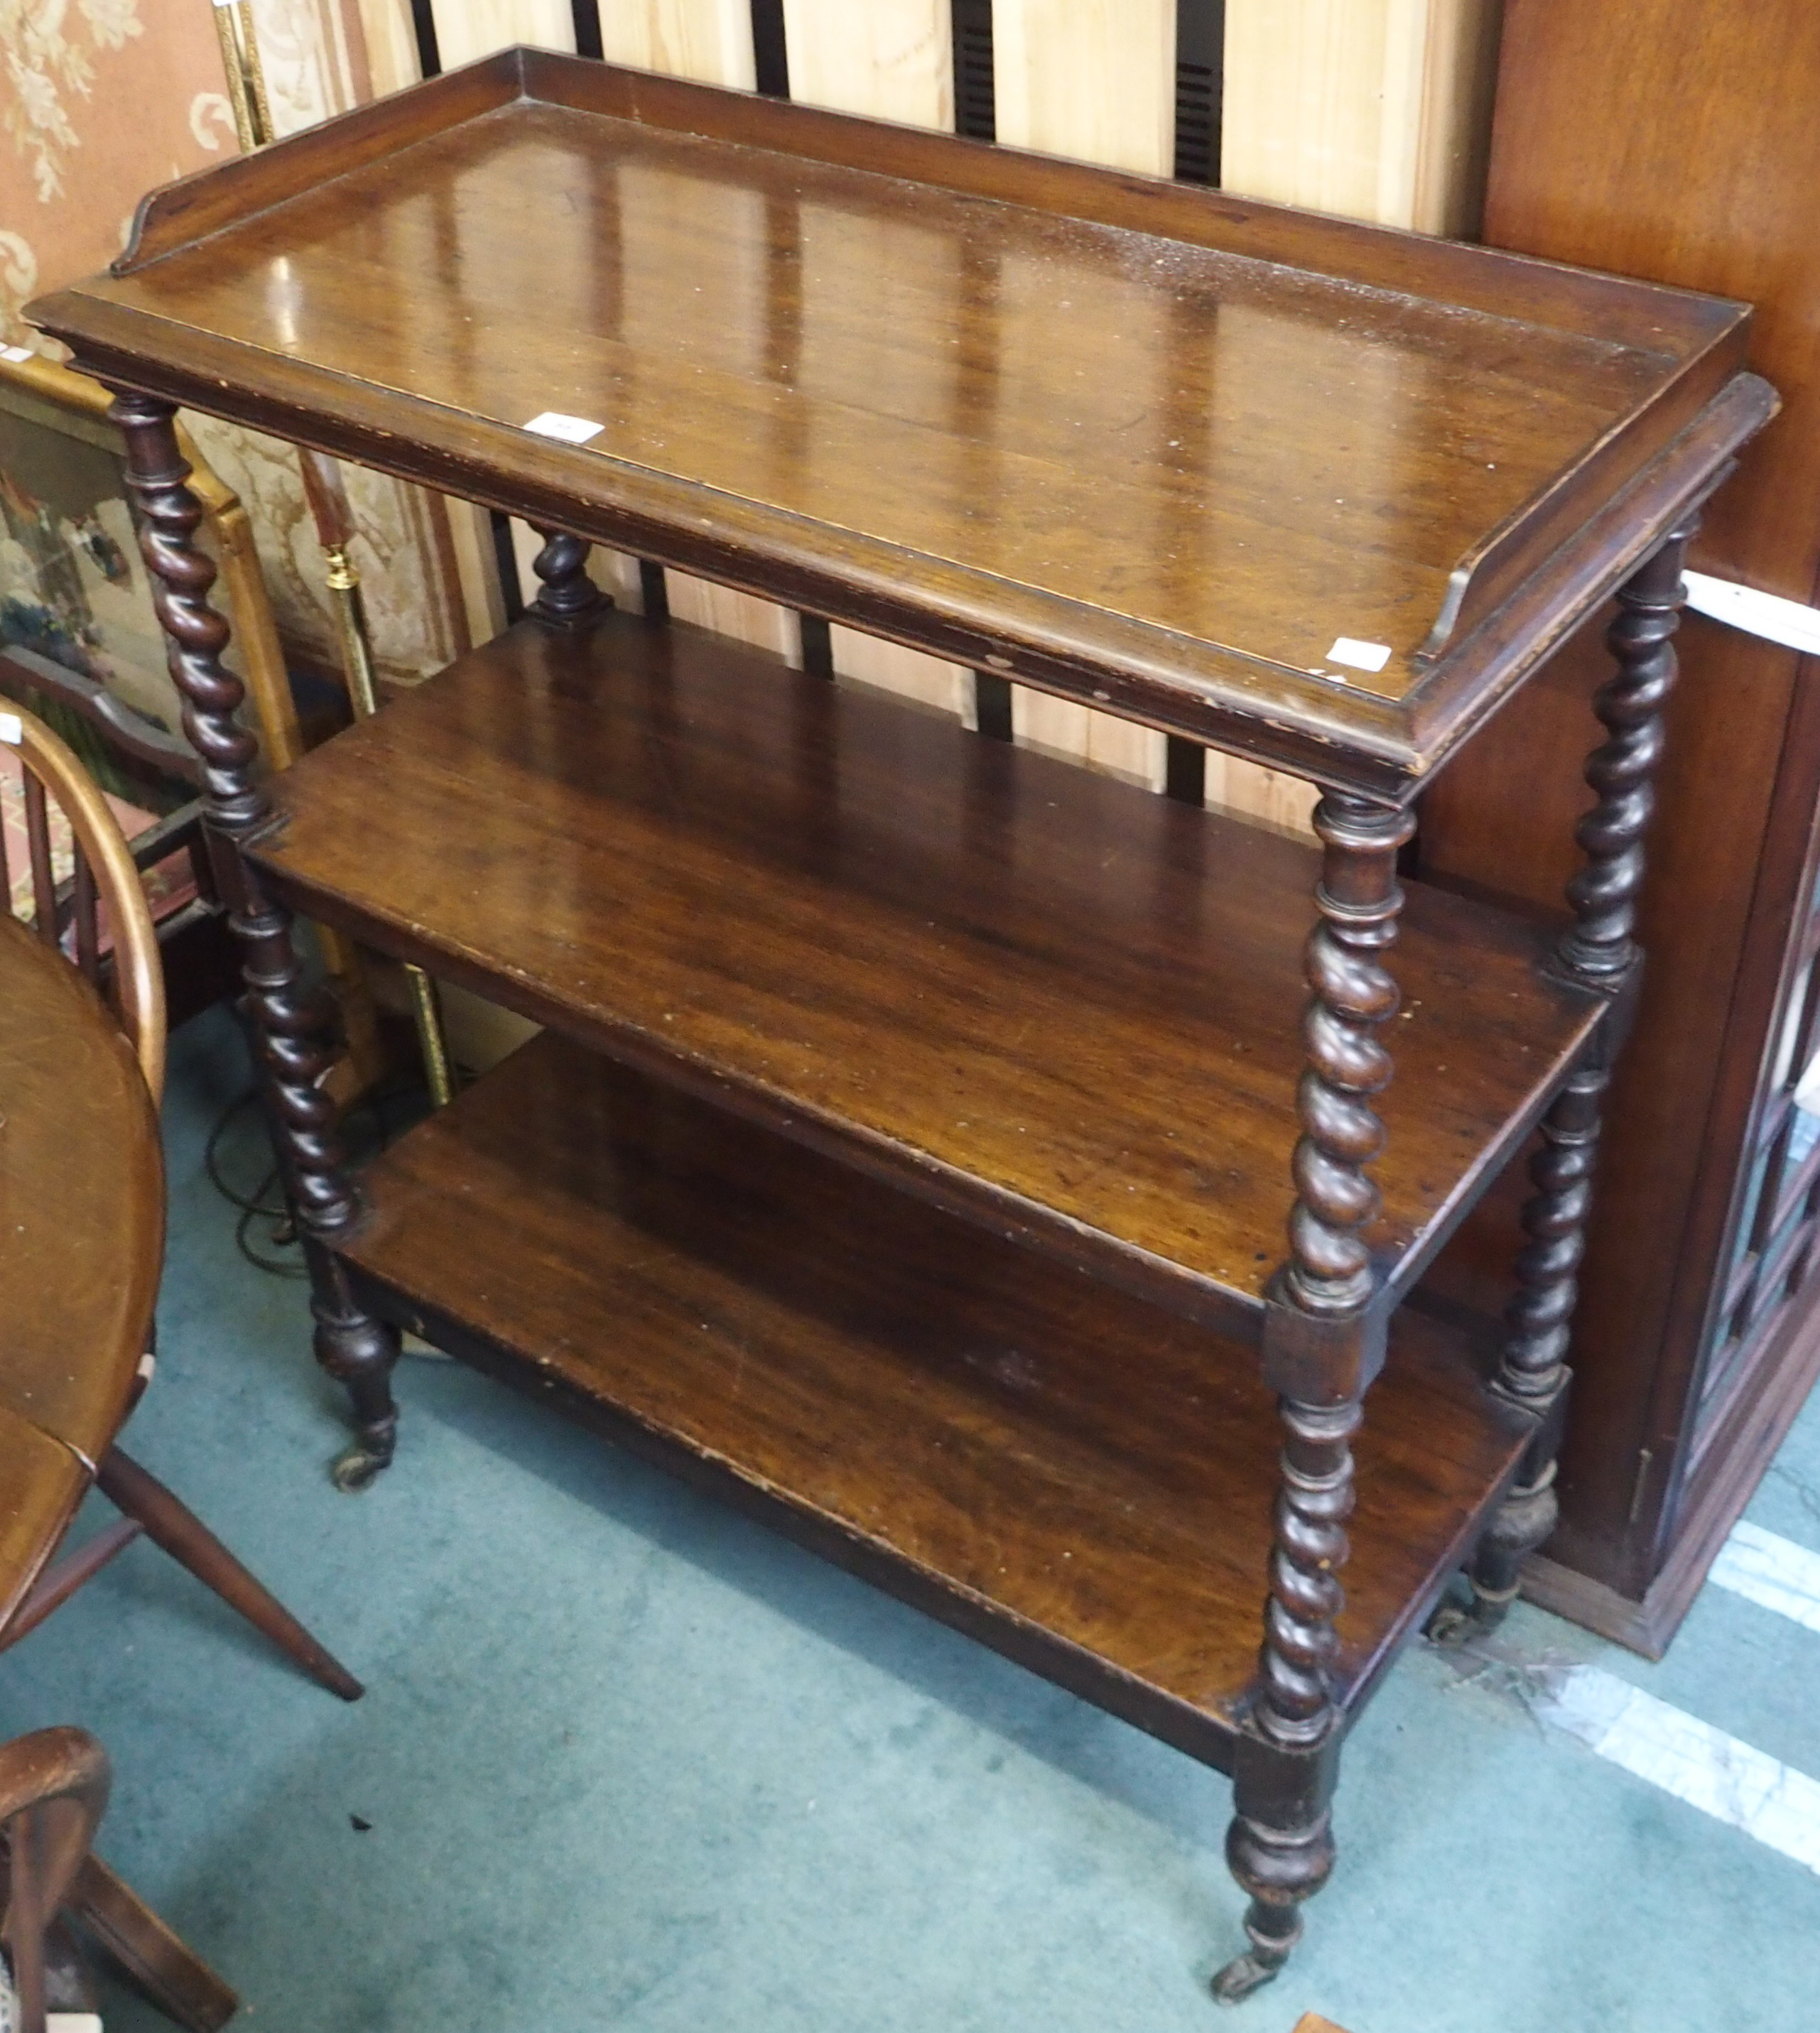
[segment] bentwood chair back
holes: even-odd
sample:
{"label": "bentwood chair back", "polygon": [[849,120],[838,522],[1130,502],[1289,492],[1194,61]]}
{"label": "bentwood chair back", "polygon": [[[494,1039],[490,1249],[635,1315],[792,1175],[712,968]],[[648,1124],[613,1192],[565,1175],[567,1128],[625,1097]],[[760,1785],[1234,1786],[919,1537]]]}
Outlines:
{"label": "bentwood chair back", "polygon": [[[0,705],[0,744],[23,765],[24,853],[31,874],[29,919],[44,945],[60,950],[110,1002],[135,1054],[155,1103],[161,1095],[166,1063],[166,1005],[158,942],[136,862],[107,802],[66,744],[28,711]],[[170,1491],[114,1443],[112,1431],[72,1442],[95,1466],[94,1483],[124,1516],[43,1574],[0,1630],[0,1652],[18,1642],[143,1532],[260,1630],[314,1679],[345,1700],[358,1698],[361,1686]],[[59,815],[68,829],[70,873],[61,878],[56,863],[63,831],[54,822]],[[125,1400],[129,1413],[152,1370],[149,1350],[140,1358],[139,1384]],[[13,896],[2,845],[0,848],[0,895]],[[103,1360],[102,1351],[72,1350],[70,1361]]]}
{"label": "bentwood chair back", "polygon": [[[91,985],[107,994],[133,1049],[155,1104],[163,1095],[167,1031],[163,975],[155,928],[132,852],[104,798],[67,745],[37,717],[21,709],[0,706],[0,743],[13,751],[22,766],[23,813],[33,927],[45,945],[63,945]],[[56,870],[59,814],[71,835],[72,873],[60,882]],[[6,829],[0,829],[0,894],[12,899],[19,887],[9,866]]]}

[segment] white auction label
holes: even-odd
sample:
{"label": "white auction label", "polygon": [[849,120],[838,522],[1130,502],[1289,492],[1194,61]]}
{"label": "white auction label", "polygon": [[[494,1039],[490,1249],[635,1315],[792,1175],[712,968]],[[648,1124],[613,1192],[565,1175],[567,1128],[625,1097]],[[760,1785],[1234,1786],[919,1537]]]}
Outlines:
{"label": "white auction label", "polygon": [[30,348],[8,345],[0,347],[0,358],[15,363],[26,362],[35,357]]}
{"label": "white auction label", "polygon": [[16,747],[21,746],[23,742],[23,724],[19,715],[0,712],[0,743]]}
{"label": "white auction label", "polygon": [[605,426],[598,422],[559,413],[545,412],[529,421],[523,428],[529,432],[577,445],[586,444],[601,432]]}
{"label": "white auction label", "polygon": [[1391,655],[1390,646],[1343,637],[1336,639],[1327,653],[1328,661],[1372,673],[1382,672]]}

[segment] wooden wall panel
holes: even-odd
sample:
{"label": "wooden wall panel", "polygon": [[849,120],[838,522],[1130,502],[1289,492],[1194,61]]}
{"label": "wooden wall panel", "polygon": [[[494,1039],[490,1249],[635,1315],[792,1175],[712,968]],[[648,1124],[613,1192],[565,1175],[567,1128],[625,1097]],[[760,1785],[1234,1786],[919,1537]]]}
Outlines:
{"label": "wooden wall panel", "polygon": [[954,125],[951,6],[949,0],[783,0],[792,99],[837,110],[950,133]]}
{"label": "wooden wall panel", "polygon": [[519,42],[572,52],[575,47],[573,14],[570,0],[433,0],[438,50],[444,69],[451,69]]}
{"label": "wooden wall panel", "polygon": [[994,0],[993,14],[997,139],[1004,144],[1152,174],[1170,175],[1174,167],[1177,0]]}
{"label": "wooden wall panel", "polygon": [[[1643,1005],[1612,1094],[1576,1331],[1575,1402],[1560,1470],[1563,1521],[1549,1558],[1636,1602],[1651,1589],[1675,1536],[1695,1361],[1743,1139],[1748,1094],[1726,1093],[1730,1069],[1762,1063],[1787,900],[1785,873],[1764,864],[1765,844],[1792,799],[1803,823],[1814,807],[1816,767],[1788,738],[1820,675],[1792,653],[1691,617],[1684,627],[1640,927],[1650,955]],[[1509,0],[1485,229],[1494,244],[1757,301],[1752,364],[1778,385],[1785,407],[1710,509],[1694,560],[1702,567],[1807,603],[1820,590],[1820,250],[1811,223],[1820,172],[1820,13],[1807,0]],[[1571,822],[1587,797],[1560,763],[1594,732],[1587,702],[1608,665],[1593,631],[1569,647],[1442,780],[1423,815],[1424,865],[1470,882],[1554,901]],[[1747,1473],[1733,1478],[1732,1511],[1749,1494]],[[1730,1517],[1719,1502],[1708,1522],[1721,1533]],[[1680,1607],[1699,1576],[1680,1576]]]}
{"label": "wooden wall panel", "polygon": [[751,90],[755,83],[750,0],[600,0],[602,54],[606,60],[706,82]]}
{"label": "wooden wall panel", "polygon": [[1430,232],[1470,237],[1479,223],[1502,0],[1226,0],[1222,182],[1227,188],[1307,208]]}

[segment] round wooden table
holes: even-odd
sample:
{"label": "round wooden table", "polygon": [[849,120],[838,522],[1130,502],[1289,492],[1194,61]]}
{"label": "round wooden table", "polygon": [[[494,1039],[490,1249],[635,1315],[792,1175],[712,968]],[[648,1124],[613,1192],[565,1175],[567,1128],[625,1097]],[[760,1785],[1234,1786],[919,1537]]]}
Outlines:
{"label": "round wooden table", "polygon": [[137,1368],[148,1343],[164,1246],[164,1177],[155,1113],[135,1056],[108,1009],[59,952],[43,945],[9,915],[0,915],[0,1627],[3,1627],[61,1538],[128,1410]]}

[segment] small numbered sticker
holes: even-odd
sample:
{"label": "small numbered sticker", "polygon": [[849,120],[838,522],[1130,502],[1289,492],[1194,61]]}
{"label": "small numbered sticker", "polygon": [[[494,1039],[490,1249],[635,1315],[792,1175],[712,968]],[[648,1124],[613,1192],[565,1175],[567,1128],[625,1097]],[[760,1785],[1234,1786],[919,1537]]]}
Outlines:
{"label": "small numbered sticker", "polygon": [[1388,646],[1343,637],[1336,639],[1327,653],[1327,661],[1372,673],[1382,672],[1392,653]]}
{"label": "small numbered sticker", "polygon": [[16,747],[21,746],[23,742],[23,725],[20,717],[14,713],[0,713],[0,743]]}
{"label": "small numbered sticker", "polygon": [[0,347],[0,358],[13,363],[23,363],[35,358],[31,350],[22,346],[9,345]]}
{"label": "small numbered sticker", "polygon": [[575,445],[585,444],[601,432],[605,425],[595,421],[559,413],[545,412],[530,420],[523,427],[529,432]]}

